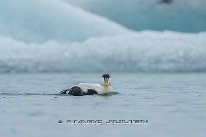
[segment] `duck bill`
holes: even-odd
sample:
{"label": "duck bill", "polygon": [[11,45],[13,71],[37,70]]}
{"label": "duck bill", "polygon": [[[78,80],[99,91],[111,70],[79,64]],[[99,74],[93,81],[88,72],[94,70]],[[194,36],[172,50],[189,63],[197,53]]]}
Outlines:
{"label": "duck bill", "polygon": [[105,83],[108,83],[108,79],[110,78],[105,78]]}

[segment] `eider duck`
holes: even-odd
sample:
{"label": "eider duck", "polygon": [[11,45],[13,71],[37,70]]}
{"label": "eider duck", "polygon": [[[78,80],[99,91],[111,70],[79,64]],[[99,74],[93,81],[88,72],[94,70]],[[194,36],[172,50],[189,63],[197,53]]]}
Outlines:
{"label": "eider duck", "polygon": [[69,94],[75,96],[91,95],[96,94],[103,94],[111,92],[113,92],[113,88],[111,86],[111,79],[109,75],[110,74],[105,74],[101,77],[100,82],[100,84],[95,84],[85,83],[81,83],[78,85],[74,86],[71,88],[64,90],[61,91],[60,94]]}

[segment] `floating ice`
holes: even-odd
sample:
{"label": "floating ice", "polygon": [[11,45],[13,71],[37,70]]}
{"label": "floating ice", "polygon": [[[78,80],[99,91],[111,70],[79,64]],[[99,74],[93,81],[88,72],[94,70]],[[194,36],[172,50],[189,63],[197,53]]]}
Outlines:
{"label": "floating ice", "polygon": [[67,44],[64,44],[53,41],[41,44],[28,44],[14,40],[14,39],[4,37],[0,37],[0,72],[132,72],[195,72],[206,71],[206,33],[193,34],[189,34],[173,32],[162,32],[164,33],[147,31],[142,33],[112,36],[97,38],[91,38],[84,42],[79,42]]}

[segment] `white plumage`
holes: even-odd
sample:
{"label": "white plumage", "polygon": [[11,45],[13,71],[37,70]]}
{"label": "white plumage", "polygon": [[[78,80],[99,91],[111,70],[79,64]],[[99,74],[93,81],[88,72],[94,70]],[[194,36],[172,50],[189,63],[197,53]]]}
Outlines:
{"label": "white plumage", "polygon": [[111,92],[113,92],[113,89],[110,85],[106,86],[98,84],[84,83],[80,83],[78,86],[85,92],[87,92],[88,89],[93,89],[94,90],[99,94],[103,94]]}

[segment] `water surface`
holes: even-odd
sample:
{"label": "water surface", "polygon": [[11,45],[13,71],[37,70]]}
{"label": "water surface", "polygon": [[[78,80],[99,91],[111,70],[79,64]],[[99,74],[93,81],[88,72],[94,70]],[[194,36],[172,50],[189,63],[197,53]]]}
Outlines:
{"label": "water surface", "polygon": [[[205,135],[206,109],[206,73],[173,73],[169,74],[165,73],[156,74],[152,73],[117,73],[111,74],[113,87],[118,94],[113,94],[104,96],[96,95],[75,97],[67,95],[59,95],[58,93],[63,89],[68,88],[80,82],[85,82],[98,83],[101,75],[96,73],[41,73],[27,74],[23,73],[21,74],[0,74],[0,130],[1,136],[18,136],[25,137],[48,136],[52,137],[57,136],[61,137],[78,135],[81,136],[90,136],[92,135],[101,137],[110,136],[130,136],[136,134],[140,136],[171,137],[177,136],[186,137],[199,137]],[[68,120],[101,120],[105,121],[112,120],[149,120],[148,124],[140,124],[127,126],[125,125],[105,125],[101,126],[89,125],[70,125],[65,122]],[[64,122],[61,124],[57,123],[60,119]]]}

